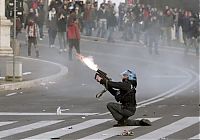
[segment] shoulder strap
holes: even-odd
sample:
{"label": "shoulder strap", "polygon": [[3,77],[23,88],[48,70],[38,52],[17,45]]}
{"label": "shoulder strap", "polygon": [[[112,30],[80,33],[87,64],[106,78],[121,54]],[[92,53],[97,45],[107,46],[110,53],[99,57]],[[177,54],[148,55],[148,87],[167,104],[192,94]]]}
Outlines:
{"label": "shoulder strap", "polygon": [[123,98],[127,95],[132,91],[134,90],[132,89],[136,90],[135,89],[131,83],[131,89],[126,92],[128,93],[126,93],[121,97]]}

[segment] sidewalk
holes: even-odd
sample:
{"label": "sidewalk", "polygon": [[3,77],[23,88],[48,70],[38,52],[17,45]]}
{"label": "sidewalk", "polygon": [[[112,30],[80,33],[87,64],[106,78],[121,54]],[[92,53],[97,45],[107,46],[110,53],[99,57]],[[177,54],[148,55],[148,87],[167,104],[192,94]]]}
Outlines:
{"label": "sidewalk", "polygon": [[5,81],[6,71],[6,65],[8,61],[12,61],[13,59],[13,57],[2,57],[1,55],[0,60],[0,91],[3,90],[13,90],[17,89],[28,88],[41,85],[42,84],[49,82],[52,82],[59,78],[68,73],[68,68],[59,64],[43,60],[36,59],[32,58],[24,57],[19,57],[21,56],[16,57],[16,62],[18,61],[22,63],[22,69],[23,77],[22,75],[23,80],[21,82]]}

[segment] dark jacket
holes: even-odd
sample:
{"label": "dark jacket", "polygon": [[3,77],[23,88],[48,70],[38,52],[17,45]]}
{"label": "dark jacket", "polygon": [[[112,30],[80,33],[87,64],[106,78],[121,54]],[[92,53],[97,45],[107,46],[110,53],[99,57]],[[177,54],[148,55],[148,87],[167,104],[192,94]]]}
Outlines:
{"label": "dark jacket", "polygon": [[56,13],[52,14],[51,10],[48,14],[47,26],[49,29],[57,31],[57,14]]}
{"label": "dark jacket", "polygon": [[108,90],[115,98],[118,102],[123,103],[121,104],[128,107],[132,106],[136,106],[136,101],[135,94],[136,92],[135,87],[137,86],[137,82],[136,81],[132,81],[126,80],[122,82],[117,82],[109,81],[105,79],[102,79],[100,82],[100,84],[107,85],[105,86]]}
{"label": "dark jacket", "polygon": [[108,14],[107,10],[104,10],[100,8],[98,11],[97,16],[98,21],[100,19],[107,19],[107,14]]}
{"label": "dark jacket", "polygon": [[108,11],[107,20],[107,26],[110,27],[115,27],[117,24],[117,19],[114,13],[112,12],[114,11],[110,11],[109,13]]}
{"label": "dark jacket", "polygon": [[62,13],[58,15],[57,23],[58,31],[59,32],[66,32],[67,20],[67,19],[64,15],[63,13],[63,18],[60,17]]}
{"label": "dark jacket", "polygon": [[198,22],[197,24],[194,20],[193,22],[195,23],[191,24],[190,22],[189,27],[189,29],[187,35],[188,33],[188,38],[194,38],[192,37],[197,38],[199,35],[198,27],[199,29]]}
{"label": "dark jacket", "polygon": [[160,26],[158,22],[158,20],[152,20],[154,21],[150,21],[149,26],[149,30],[148,28],[149,33],[149,37],[152,38],[158,38],[160,33]]}

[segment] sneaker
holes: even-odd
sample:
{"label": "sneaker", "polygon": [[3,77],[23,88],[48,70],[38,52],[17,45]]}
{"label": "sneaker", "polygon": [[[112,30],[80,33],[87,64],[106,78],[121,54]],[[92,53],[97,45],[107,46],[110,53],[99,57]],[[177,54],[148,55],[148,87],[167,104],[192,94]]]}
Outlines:
{"label": "sneaker", "polygon": [[67,52],[67,49],[65,47],[64,52]]}
{"label": "sneaker", "polygon": [[140,121],[140,125],[143,126],[151,126],[151,122],[147,119],[143,119],[141,120]]}
{"label": "sneaker", "polygon": [[50,45],[50,48],[54,48],[55,46],[54,45]]}
{"label": "sneaker", "polygon": [[39,40],[43,40],[43,38],[39,38]]}

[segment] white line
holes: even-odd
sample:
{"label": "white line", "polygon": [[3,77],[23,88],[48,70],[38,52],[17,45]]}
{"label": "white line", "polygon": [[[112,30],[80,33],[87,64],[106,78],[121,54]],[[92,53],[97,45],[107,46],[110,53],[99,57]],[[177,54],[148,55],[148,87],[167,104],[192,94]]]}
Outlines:
{"label": "white line", "polygon": [[[186,81],[182,84],[165,92],[155,97],[139,102],[137,107],[139,107],[151,104],[165,99],[173,96],[176,94],[180,93],[185,90],[187,89],[199,81],[198,78],[196,78],[192,81],[191,82],[192,76],[191,79],[190,79]],[[188,72],[189,70],[192,74],[193,72],[193,75],[197,76],[198,75],[194,72],[188,69]]]}
{"label": "white line", "polygon": [[156,78],[189,78],[189,76],[183,75],[154,75],[151,77]]}
{"label": "white line", "polygon": [[6,122],[0,122],[0,126],[2,126],[10,124],[17,122],[18,121],[8,121]]}
{"label": "white line", "polygon": [[23,75],[26,76],[24,75],[29,75],[33,72],[24,72]]}
{"label": "white line", "polygon": [[[95,139],[101,139],[101,140],[113,137],[114,136],[122,134],[124,130],[129,130],[129,131],[136,128],[140,127],[141,126],[126,126],[122,127],[115,127],[99,132],[85,137],[78,140],[82,140]],[[146,118],[149,119],[151,121],[155,121],[161,118]]]}
{"label": "white line", "polygon": [[44,133],[37,135],[27,138],[25,139],[45,139],[58,138],[65,135],[81,130],[91,127],[95,126],[96,125],[100,125],[98,124],[104,123],[111,120],[112,119],[94,119],[90,120],[74,125],[58,129]]}
{"label": "white line", "polygon": [[[14,112],[0,112],[0,115],[4,116],[8,115],[7,116],[11,115],[9,116],[15,116],[13,115],[20,116],[22,115],[27,116],[38,116],[36,115],[40,116],[38,115],[44,116],[57,115],[55,111],[55,113],[28,113]],[[71,116],[69,115],[80,116],[87,116],[96,115],[99,113],[63,113],[59,115],[64,116],[69,116],[67,115]]]}
{"label": "white line", "polygon": [[200,139],[200,134],[197,134],[197,135],[190,138],[188,139],[197,139],[195,140]]}
{"label": "white line", "polygon": [[36,129],[47,126],[57,123],[61,122],[64,120],[61,120],[57,121],[42,121],[38,122],[23,126],[14,128],[13,129],[3,130],[5,131],[0,131],[0,138],[6,137],[9,136],[20,133]]}
{"label": "white line", "polygon": [[17,94],[17,92],[13,93],[12,93],[5,95],[7,96],[11,96]]}
{"label": "white line", "polygon": [[17,58],[24,59],[32,60],[37,61],[44,62],[46,63],[55,65],[59,67],[60,69],[60,71],[58,73],[48,76],[32,80],[28,81],[24,81],[15,83],[11,83],[0,85],[0,89],[5,90],[14,90],[20,88],[28,88],[36,86],[39,86],[41,82],[47,82],[56,80],[60,77],[66,75],[68,72],[68,68],[63,65],[62,65],[58,63],[48,61],[44,60],[31,58],[19,56],[17,56]]}
{"label": "white line", "polygon": [[6,78],[4,77],[0,77],[0,80],[4,80]]}
{"label": "white line", "polygon": [[186,117],[182,119],[175,122],[171,124],[158,129],[154,131],[147,134],[141,136],[135,139],[150,139],[154,140],[166,137],[167,136],[177,132],[190,126],[194,124],[199,122],[199,119],[200,117]]}

